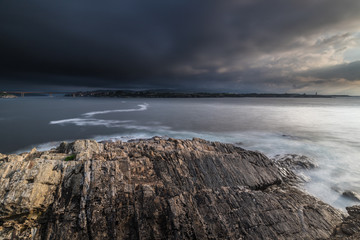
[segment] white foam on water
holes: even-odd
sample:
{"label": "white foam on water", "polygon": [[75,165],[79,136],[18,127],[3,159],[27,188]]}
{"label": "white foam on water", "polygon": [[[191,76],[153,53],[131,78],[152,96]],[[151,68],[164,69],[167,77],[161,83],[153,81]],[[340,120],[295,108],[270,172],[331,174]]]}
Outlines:
{"label": "white foam on water", "polygon": [[104,141],[113,141],[111,142],[117,141],[121,141],[126,142],[130,140],[139,139],[148,139],[152,137],[153,137],[153,135],[144,133],[137,133],[133,134],[127,134],[121,135],[123,134],[106,135],[102,135],[94,136],[93,139],[99,142]]}
{"label": "white foam on water", "polygon": [[[77,118],[59,120],[50,122],[50,124],[85,126],[102,126],[114,128],[114,135],[95,136],[91,137],[98,141],[125,141],[148,138],[155,136],[169,137],[183,139],[202,138],[206,140],[235,144],[245,149],[262,152],[270,158],[278,154],[294,154],[305,155],[315,160],[320,167],[313,170],[300,172],[310,178],[311,182],[304,185],[305,190],[318,197],[325,202],[342,209],[355,203],[341,196],[343,191],[348,190],[360,192],[360,184],[359,180],[360,172],[360,141],[358,123],[360,112],[357,108],[308,107],[298,106],[292,107],[284,106],[243,106],[239,108],[234,105],[227,105],[223,106],[211,105],[209,111],[220,110],[225,107],[230,110],[223,113],[237,113],[233,115],[230,114],[231,119],[237,119],[237,125],[233,125],[234,131],[227,129],[219,132],[201,131],[204,127],[197,129],[190,124],[181,125],[181,121],[187,123],[192,116],[198,116],[193,112],[179,116],[178,120],[164,121],[169,123],[162,125],[161,117],[157,123],[152,116],[148,122],[143,123],[144,117],[138,121],[132,120],[121,121],[114,119],[110,120],[100,119],[95,119],[95,116],[103,114],[143,111],[148,110],[148,104],[144,103],[135,108],[88,112]],[[220,118],[215,124],[224,120],[224,124],[232,124],[232,120]],[[205,114],[204,118],[195,119],[194,122],[207,120]],[[162,113],[169,109],[158,109]],[[265,114],[266,118],[259,118]]]}
{"label": "white foam on water", "polygon": [[114,127],[118,127],[124,125],[122,124],[133,122],[132,120],[121,120],[123,121],[117,120],[106,120],[102,119],[84,118],[74,118],[70,119],[66,119],[54,121],[50,121],[50,123],[48,124],[57,125],[55,124],[62,125],[73,124],[77,126],[97,126]]}
{"label": "white foam on water", "polygon": [[167,126],[163,126],[145,125],[128,124],[124,124],[120,126],[123,128],[128,129],[143,130],[157,132],[159,131],[170,130],[171,128]]}
{"label": "white foam on water", "polygon": [[142,104],[138,104],[139,108],[133,109],[124,109],[110,110],[98,111],[90,112],[82,114],[84,116],[89,117],[93,117],[95,115],[105,114],[114,113],[127,112],[144,111],[148,109],[148,104],[146,103]]}
{"label": "white foam on water", "polygon": [[[359,171],[358,164],[353,165],[353,159],[357,157],[358,150],[344,147],[331,142],[315,141],[301,137],[285,135],[281,133],[262,132],[256,131],[225,133],[222,134],[209,132],[174,131],[169,128],[149,128],[144,131],[127,135],[96,136],[103,141],[108,139],[126,141],[133,139],[148,138],[155,136],[169,137],[183,139],[191,139],[194,137],[202,138],[209,141],[216,141],[235,144],[245,149],[262,152],[271,158],[278,154],[294,154],[305,155],[315,160],[320,166],[313,170],[300,170],[299,172],[311,180],[303,186],[304,190],[337,208],[344,210],[346,206],[356,204],[356,202],[342,196],[342,192],[348,190],[360,192],[360,182],[356,181]],[[343,160],[342,166],[339,166],[338,158]]]}
{"label": "white foam on water", "polygon": [[[157,125],[152,122],[147,125],[137,125],[135,121],[130,120],[126,121],[106,120],[76,118],[56,121],[52,121],[51,124],[74,124],[78,126],[102,126],[121,127],[120,133],[116,133],[112,135],[97,135],[88,138],[98,141],[121,141],[125,142],[135,139],[147,139],[154,136],[169,137],[183,139],[201,138],[210,141],[216,141],[235,144],[245,149],[264,152],[270,159],[277,154],[283,154],[292,153],[305,155],[314,159],[319,164],[319,168],[309,171],[305,170],[300,172],[310,178],[310,182],[304,185],[304,190],[337,208],[344,210],[346,206],[352,205],[357,203],[341,196],[342,192],[346,190],[359,190],[360,182],[354,181],[359,170],[356,165],[353,169],[350,164],[358,152],[353,149],[347,149],[332,142],[324,142],[320,141],[316,142],[301,137],[285,135],[281,133],[277,133],[254,131],[225,133],[181,131],[174,130],[167,126]],[[15,153],[30,151],[35,146],[40,152],[59,146],[60,142],[52,142],[31,146]],[[343,170],[335,159],[343,157]],[[346,151],[347,155],[344,156],[345,153],[339,150]],[[66,140],[70,142],[74,140]]]}
{"label": "white foam on water", "polygon": [[51,141],[53,142],[49,142],[38,144],[32,145],[21,149],[14,152],[14,154],[18,154],[31,151],[34,147],[35,149],[36,147],[37,151],[46,151],[51,149],[54,148],[58,147],[62,141]]}
{"label": "white foam on water", "polygon": [[73,118],[71,119],[66,119],[54,121],[50,121],[49,125],[50,124],[55,125],[61,125],[63,126],[72,124],[78,126],[104,126],[110,128],[115,128],[132,129],[146,131],[150,131],[154,132],[164,130],[169,130],[170,128],[171,127],[158,125],[155,123],[151,123],[148,125],[139,125],[134,123],[137,121],[129,120],[106,120],[102,119],[86,118]]}

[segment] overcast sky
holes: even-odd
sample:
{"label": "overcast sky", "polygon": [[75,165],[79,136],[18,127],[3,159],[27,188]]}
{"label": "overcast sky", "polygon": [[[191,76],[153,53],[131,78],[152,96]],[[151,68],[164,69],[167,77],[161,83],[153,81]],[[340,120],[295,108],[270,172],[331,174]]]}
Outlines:
{"label": "overcast sky", "polygon": [[106,0],[102,1],[78,0],[51,1],[46,0],[9,0],[0,2],[0,90],[70,89],[127,88],[161,88],[243,92],[287,92],[360,95],[360,1],[356,0],[181,0]]}

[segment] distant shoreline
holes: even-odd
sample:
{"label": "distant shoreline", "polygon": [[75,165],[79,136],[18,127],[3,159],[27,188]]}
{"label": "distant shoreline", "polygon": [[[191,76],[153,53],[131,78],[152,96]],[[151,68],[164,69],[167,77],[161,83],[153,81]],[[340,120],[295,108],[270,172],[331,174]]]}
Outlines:
{"label": "distant shoreline", "polygon": [[175,92],[171,92],[149,91],[151,90],[143,91],[114,90],[99,90],[95,91],[84,91],[76,92],[64,95],[70,97],[104,97],[139,98],[243,98],[247,97],[254,98],[325,98],[348,97],[352,97],[348,95],[328,95],[308,94],[286,93],[282,94],[268,93],[248,93],[244,94],[232,93],[211,93],[203,92],[193,93]]}
{"label": "distant shoreline", "polygon": [[0,92],[0,98],[17,98],[17,96],[15,95],[6,93]]}

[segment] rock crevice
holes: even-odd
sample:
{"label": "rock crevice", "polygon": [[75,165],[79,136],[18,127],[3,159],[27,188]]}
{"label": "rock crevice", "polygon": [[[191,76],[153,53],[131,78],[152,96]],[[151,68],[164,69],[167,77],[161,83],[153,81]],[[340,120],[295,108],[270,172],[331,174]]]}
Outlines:
{"label": "rock crevice", "polygon": [[[0,239],[24,238],[29,239],[327,239],[344,233],[343,213],[294,187],[286,178],[280,167],[261,153],[248,151],[233,145],[196,139],[191,140],[165,139],[155,137],[151,139],[126,142],[108,142],[100,143],[90,140],[79,140],[72,143],[62,143],[58,148],[42,152],[34,151],[18,155],[1,155],[0,164]],[[71,161],[68,157],[73,154],[77,155]]]}

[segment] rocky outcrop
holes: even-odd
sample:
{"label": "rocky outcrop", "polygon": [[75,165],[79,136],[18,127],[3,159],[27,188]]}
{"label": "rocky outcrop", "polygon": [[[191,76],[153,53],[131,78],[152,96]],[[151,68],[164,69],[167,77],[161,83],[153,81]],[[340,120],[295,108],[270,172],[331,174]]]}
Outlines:
{"label": "rocky outcrop", "polygon": [[343,196],[354,201],[360,202],[360,194],[359,194],[354,191],[346,190],[348,191],[344,191],[342,194],[342,196]]}
{"label": "rocky outcrop", "polygon": [[360,206],[355,206],[351,207],[346,208],[349,214],[349,216],[345,218],[345,219],[336,229],[335,234],[332,239],[336,239],[340,240],[340,239],[344,240],[349,239],[356,240],[360,239]]}
{"label": "rocky outcrop", "polygon": [[9,94],[4,92],[0,92],[0,98],[17,98],[17,96],[12,94]]}
{"label": "rocky outcrop", "polygon": [[286,177],[275,163],[259,152],[248,151],[233,145],[196,139],[190,140],[164,139],[156,137],[152,139],[127,142],[108,142],[100,143],[90,140],[79,140],[72,143],[62,143],[58,148],[39,153],[35,148],[31,152],[18,155],[1,155],[0,164],[0,239],[201,239],[326,239],[331,237],[336,227],[340,228],[343,218],[341,212],[294,187],[287,183]]}
{"label": "rocky outcrop", "polygon": [[309,170],[318,167],[314,160],[308,157],[303,155],[291,154],[287,154],[283,155],[277,155],[272,159],[277,162],[278,165],[289,169],[296,170],[302,170],[304,169]]}
{"label": "rocky outcrop", "polygon": [[289,184],[296,186],[300,183],[305,183],[310,181],[310,177],[304,174],[303,170],[304,171],[310,170],[319,167],[314,160],[308,157],[303,155],[291,154],[285,154],[283,155],[275,155],[272,159],[278,167],[281,175],[285,181]]}

